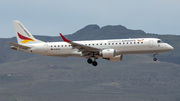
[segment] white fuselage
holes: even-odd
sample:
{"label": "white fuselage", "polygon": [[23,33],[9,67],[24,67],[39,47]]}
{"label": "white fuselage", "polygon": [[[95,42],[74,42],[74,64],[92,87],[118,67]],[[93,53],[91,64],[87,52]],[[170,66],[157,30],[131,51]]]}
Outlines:
{"label": "white fuselage", "polygon": [[[83,45],[94,47],[102,49],[112,49],[116,50],[116,54],[115,55],[130,54],[134,54],[153,53],[158,53],[165,52],[173,50],[173,47],[166,43],[163,43],[160,39],[154,38],[139,38],[135,39],[119,39],[103,40],[99,40],[81,41],[72,41]],[[43,55],[53,56],[64,57],[75,56],[80,57],[82,56],[82,52],[77,49],[72,47],[71,44],[70,44],[66,42],[46,42],[48,43],[44,43],[28,44],[28,46],[32,48],[31,49],[25,50],[21,49],[21,51],[30,52]]]}

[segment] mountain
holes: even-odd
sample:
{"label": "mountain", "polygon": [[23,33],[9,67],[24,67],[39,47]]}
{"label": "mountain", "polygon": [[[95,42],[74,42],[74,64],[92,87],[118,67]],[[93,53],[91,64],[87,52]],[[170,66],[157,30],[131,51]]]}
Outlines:
{"label": "mountain", "polygon": [[[170,52],[157,54],[158,61],[154,62],[152,59],[152,54],[146,55],[124,55],[123,61],[115,62],[111,62],[101,59],[97,60],[99,64],[97,67],[87,64],[86,59],[82,58],[74,57],[64,58],[56,57],[44,56],[18,51],[11,50],[10,47],[12,45],[7,44],[8,41],[13,42],[17,42],[15,37],[11,38],[0,38],[0,101],[120,101],[118,100],[127,101],[179,101],[180,99],[179,94],[180,96],[180,62],[180,53],[180,36],[176,35],[168,35],[148,34],[141,30],[130,30],[125,27],[120,25],[116,26],[106,26],[101,28],[97,25],[89,25],[70,35],[64,36],[71,40],[111,39],[126,38],[145,38],[150,37],[159,38],[170,44],[174,47],[174,50]],[[38,39],[49,42],[54,41],[62,41],[61,37],[35,36]]]}
{"label": "mountain", "polygon": [[[70,38],[77,40],[86,40],[101,39],[110,39],[125,38],[129,38],[129,36],[136,37],[134,36],[139,36],[145,34],[147,34],[141,30],[130,30],[125,27],[120,25],[116,26],[111,26],[109,25],[101,28],[97,25],[89,25],[79,30],[73,34],[72,34]],[[82,37],[79,37],[80,36]]]}

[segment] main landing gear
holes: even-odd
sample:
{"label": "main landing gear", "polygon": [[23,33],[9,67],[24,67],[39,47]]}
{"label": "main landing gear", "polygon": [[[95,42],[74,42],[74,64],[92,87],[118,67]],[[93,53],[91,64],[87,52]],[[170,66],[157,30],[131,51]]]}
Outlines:
{"label": "main landing gear", "polygon": [[87,60],[88,63],[94,65],[92,66],[97,66],[98,64],[94,58],[94,61],[90,58],[88,59]]}
{"label": "main landing gear", "polygon": [[155,58],[158,53],[154,53],[156,54],[153,54],[153,58],[154,56],[153,60],[156,61],[157,61],[157,58]]}

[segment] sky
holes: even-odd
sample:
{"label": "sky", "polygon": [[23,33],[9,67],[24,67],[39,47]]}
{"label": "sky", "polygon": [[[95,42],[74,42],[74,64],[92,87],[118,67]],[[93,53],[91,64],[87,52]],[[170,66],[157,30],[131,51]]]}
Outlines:
{"label": "sky", "polygon": [[138,30],[142,30],[146,32],[146,33],[165,34],[180,35],[180,0],[0,0],[0,38],[10,38],[15,36],[13,25],[11,21],[18,20],[27,28],[30,33],[34,35],[53,36],[59,36],[59,32],[65,35],[74,33],[84,27],[90,24],[96,24],[101,27],[109,25],[122,25],[129,29]]}

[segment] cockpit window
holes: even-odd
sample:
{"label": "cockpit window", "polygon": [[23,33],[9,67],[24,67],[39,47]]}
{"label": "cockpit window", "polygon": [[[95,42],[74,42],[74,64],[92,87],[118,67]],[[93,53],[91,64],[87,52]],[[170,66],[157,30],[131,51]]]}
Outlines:
{"label": "cockpit window", "polygon": [[165,43],[161,40],[158,40],[157,43]]}

